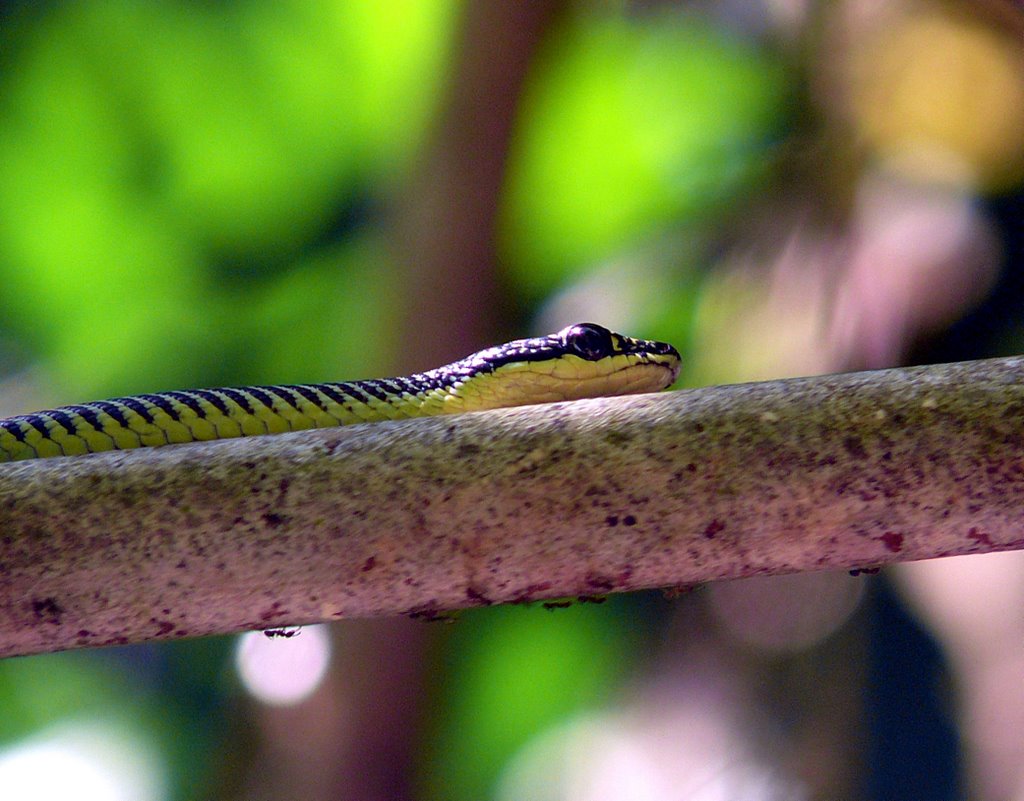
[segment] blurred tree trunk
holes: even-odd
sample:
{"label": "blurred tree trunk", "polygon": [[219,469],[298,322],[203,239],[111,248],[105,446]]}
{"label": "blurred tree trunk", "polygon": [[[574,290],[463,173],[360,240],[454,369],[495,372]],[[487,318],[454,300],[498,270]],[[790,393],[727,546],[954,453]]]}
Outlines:
{"label": "blurred tree trunk", "polygon": [[[495,246],[496,214],[502,187],[507,151],[524,82],[539,44],[566,4],[560,0],[529,3],[494,3],[483,0],[467,4],[447,95],[436,124],[435,136],[395,210],[396,247],[406,289],[394,373],[426,369],[452,360],[500,338],[509,306],[502,304]],[[362,675],[364,680],[345,687],[350,694],[344,718],[338,717],[338,726],[355,734],[337,765],[337,783],[330,798],[415,799],[415,777],[427,702],[435,689],[428,686],[430,644],[439,631],[420,622],[399,618],[390,620],[352,621],[339,628],[339,672],[348,677]]]}

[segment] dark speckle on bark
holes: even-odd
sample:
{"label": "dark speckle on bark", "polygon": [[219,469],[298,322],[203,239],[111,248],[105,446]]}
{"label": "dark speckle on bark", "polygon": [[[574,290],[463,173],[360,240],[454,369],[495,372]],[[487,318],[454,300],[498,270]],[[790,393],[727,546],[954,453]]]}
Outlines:
{"label": "dark speckle on bark", "polygon": [[892,531],[886,531],[880,538],[886,547],[891,551],[895,553],[900,553],[903,549],[904,535],[900,533]]}
{"label": "dark speckle on bark", "polygon": [[724,530],[726,526],[725,523],[717,519],[713,519],[704,529],[703,536],[707,539],[714,539],[717,535],[719,533]]}
{"label": "dark speckle on bark", "polygon": [[860,438],[851,435],[844,437],[843,442],[844,447],[849,455],[855,459],[862,460],[868,458],[868,454]]}
{"label": "dark speckle on bark", "polygon": [[32,609],[35,616],[38,620],[58,626],[61,622],[64,610],[54,597],[47,597],[32,600]]}
{"label": "dark speckle on bark", "polygon": [[287,518],[283,515],[275,512],[268,512],[263,515],[264,522],[271,528],[277,528],[284,524]]}

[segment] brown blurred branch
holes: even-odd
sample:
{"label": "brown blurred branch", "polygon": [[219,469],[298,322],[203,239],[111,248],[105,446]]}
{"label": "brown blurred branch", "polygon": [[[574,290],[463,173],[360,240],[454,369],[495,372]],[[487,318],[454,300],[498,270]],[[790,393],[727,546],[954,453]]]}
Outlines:
{"label": "brown blurred branch", "polygon": [[407,265],[409,281],[402,329],[408,342],[415,342],[414,360],[407,357],[398,370],[412,370],[449,361],[463,351],[503,337],[510,309],[502,298],[496,252],[496,222],[508,153],[524,85],[546,35],[565,12],[565,0],[526,3],[467,3],[456,67],[432,143],[416,176],[404,193],[397,226],[401,260]]}
{"label": "brown blurred branch", "polygon": [[[505,332],[495,249],[496,220],[510,137],[518,115],[523,84],[551,24],[564,12],[565,0],[520,3],[471,2],[462,5],[461,26],[451,75],[431,142],[424,150],[417,170],[402,191],[391,230],[404,277],[400,319],[394,320],[402,345],[394,371],[404,373],[447,362],[486,343],[500,340]],[[418,797],[416,783],[421,747],[418,721],[429,713],[430,681],[424,669],[435,632],[401,619],[375,620],[357,628],[347,626],[336,670],[350,670],[342,683],[349,695],[334,723],[338,736],[322,738],[331,747],[335,779],[323,798],[397,799]],[[336,743],[345,737],[346,746],[340,754]],[[352,730],[362,732],[358,739],[346,736]],[[317,772],[304,764],[298,772]],[[366,672],[367,663],[381,667]]]}
{"label": "brown blurred branch", "polygon": [[476,605],[684,584],[752,574],[854,567],[955,554],[1024,547],[1024,358],[831,376],[543,406],[5,465],[0,470],[0,654],[8,655],[364,616],[419,613]]}

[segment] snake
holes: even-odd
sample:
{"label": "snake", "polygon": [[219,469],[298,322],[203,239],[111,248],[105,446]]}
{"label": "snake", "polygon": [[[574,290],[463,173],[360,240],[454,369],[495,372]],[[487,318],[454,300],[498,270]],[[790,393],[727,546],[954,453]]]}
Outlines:
{"label": "snake", "polygon": [[681,365],[680,353],[669,343],[628,337],[593,323],[578,323],[546,336],[521,339],[479,351],[463,359],[432,370],[400,377],[310,384],[288,384],[165,391],[66,406],[0,419],[0,461],[84,455],[88,453],[280,433],[305,429],[475,411],[552,402],[659,391],[676,381]]}

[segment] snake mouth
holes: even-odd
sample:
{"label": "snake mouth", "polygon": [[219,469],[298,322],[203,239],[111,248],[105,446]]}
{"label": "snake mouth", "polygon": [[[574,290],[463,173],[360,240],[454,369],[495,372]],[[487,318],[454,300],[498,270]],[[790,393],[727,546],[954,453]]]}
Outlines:
{"label": "snake mouth", "polygon": [[677,380],[680,368],[679,360],[663,359],[649,359],[634,364],[608,376],[609,387],[615,387],[598,394],[617,395],[656,392],[666,389]]}
{"label": "snake mouth", "polygon": [[[603,370],[594,365],[592,373],[576,372],[567,375],[555,373],[542,380],[536,380],[533,385],[535,393],[543,394],[546,400],[576,400],[585,398],[617,396],[658,392],[667,388],[677,379],[681,362],[669,356],[653,356],[648,354],[640,358],[620,356],[626,362],[615,369]],[[525,385],[522,389],[524,397],[529,393]],[[588,365],[576,365],[585,369]]]}
{"label": "snake mouth", "polygon": [[658,368],[666,373],[668,377],[662,389],[668,388],[678,379],[681,368],[681,358],[678,352],[671,346],[667,346],[668,350],[666,352],[655,355],[648,355],[642,365]]}

